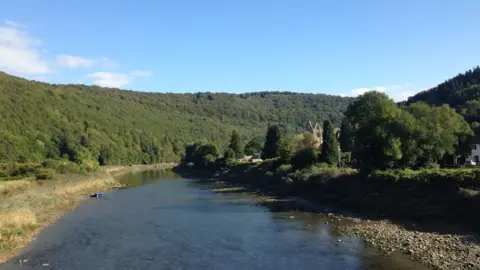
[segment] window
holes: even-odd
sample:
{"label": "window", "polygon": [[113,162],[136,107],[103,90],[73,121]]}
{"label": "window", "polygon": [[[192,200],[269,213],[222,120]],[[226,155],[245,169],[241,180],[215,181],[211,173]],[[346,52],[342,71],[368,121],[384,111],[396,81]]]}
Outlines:
{"label": "window", "polygon": [[475,150],[477,149],[477,144],[473,144],[473,145],[472,149]]}
{"label": "window", "polygon": [[478,164],[479,162],[479,157],[480,156],[476,155],[474,157],[475,162]]}

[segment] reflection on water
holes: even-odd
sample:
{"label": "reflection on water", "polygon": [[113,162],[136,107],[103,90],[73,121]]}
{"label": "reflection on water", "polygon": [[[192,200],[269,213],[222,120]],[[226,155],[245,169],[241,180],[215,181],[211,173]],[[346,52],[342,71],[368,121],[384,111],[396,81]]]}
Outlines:
{"label": "reflection on water", "polygon": [[[187,179],[182,179],[172,173],[155,171],[125,175],[120,181],[134,188],[108,193],[103,198],[88,200],[75,210],[42,232],[35,241],[16,258],[2,268],[7,269],[46,269],[41,265],[48,262],[50,269],[274,269],[427,269],[399,255],[391,256],[380,255],[375,249],[366,247],[360,239],[341,235],[335,232],[335,228],[325,223],[326,218],[315,214],[287,212],[270,212],[267,208],[257,207],[251,203],[251,198],[240,193],[232,194],[214,194],[209,184]],[[21,259],[28,259],[23,265],[17,263]]]}
{"label": "reflection on water", "polygon": [[132,188],[152,183],[160,179],[174,179],[182,177],[172,171],[164,170],[148,170],[146,171],[138,172],[134,172],[130,173],[120,176],[118,180],[121,184],[125,185],[130,188]]}

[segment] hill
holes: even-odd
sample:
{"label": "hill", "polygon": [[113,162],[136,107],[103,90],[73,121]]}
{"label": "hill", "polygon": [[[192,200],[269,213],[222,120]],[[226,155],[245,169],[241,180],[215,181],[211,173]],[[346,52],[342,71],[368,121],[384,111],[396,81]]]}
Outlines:
{"label": "hill", "polygon": [[419,93],[409,98],[407,102],[409,104],[421,101],[431,105],[437,105],[447,104],[454,108],[465,117],[466,120],[471,123],[480,121],[480,67],[476,67],[464,73],[458,75],[433,88]]}
{"label": "hill", "polygon": [[216,142],[221,149],[225,146],[232,130],[236,129],[244,140],[265,134],[268,124],[282,122],[290,131],[301,131],[305,129],[308,120],[317,121],[330,120],[338,127],[346,108],[353,99],[321,94],[304,94],[284,92],[264,92],[241,94],[211,93],[180,94],[139,92],[82,85],[61,85],[30,81],[0,72],[0,162],[40,162],[46,159],[63,157],[85,166],[93,166],[97,163],[104,164],[124,164],[149,163],[178,160],[186,143],[202,139]]}

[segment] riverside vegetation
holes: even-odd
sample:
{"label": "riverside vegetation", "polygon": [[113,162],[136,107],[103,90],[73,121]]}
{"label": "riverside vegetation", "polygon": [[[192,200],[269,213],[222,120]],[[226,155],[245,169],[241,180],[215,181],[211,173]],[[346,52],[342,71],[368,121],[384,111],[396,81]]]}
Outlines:
{"label": "riverside vegetation", "polygon": [[[366,227],[357,231],[345,228],[346,232],[358,234],[371,239],[383,237],[379,244],[387,250],[401,250],[439,269],[480,269],[480,249],[475,236],[469,237],[465,235],[479,233],[480,219],[480,170],[472,168],[441,169],[440,165],[444,164],[449,157],[467,153],[469,139],[475,134],[463,117],[447,105],[433,107],[423,103],[415,103],[408,105],[397,105],[383,93],[372,91],[361,96],[348,107],[342,124],[343,128],[338,139],[331,123],[325,120],[323,131],[323,144],[317,149],[315,138],[310,134],[293,135],[275,124],[268,128],[263,147],[260,151],[265,161],[259,164],[243,163],[238,164],[237,159],[244,155],[237,149],[228,149],[221,158],[214,143],[198,142],[187,146],[183,163],[202,169],[209,169],[216,179],[237,182],[253,186],[280,196],[302,198],[320,205],[331,205],[377,219],[387,219],[403,225],[418,224],[411,229],[419,233],[417,241],[402,242],[404,238],[399,235],[408,232],[397,227],[384,224],[375,236],[364,232]],[[448,234],[440,242],[431,240],[439,233]],[[423,228],[438,233],[430,235],[418,232]],[[448,237],[459,232],[462,238]],[[388,231],[399,231],[390,234],[382,233],[384,229]],[[235,132],[230,140],[236,142]],[[370,231],[377,227],[368,227]],[[445,244],[449,251],[445,253]]]}

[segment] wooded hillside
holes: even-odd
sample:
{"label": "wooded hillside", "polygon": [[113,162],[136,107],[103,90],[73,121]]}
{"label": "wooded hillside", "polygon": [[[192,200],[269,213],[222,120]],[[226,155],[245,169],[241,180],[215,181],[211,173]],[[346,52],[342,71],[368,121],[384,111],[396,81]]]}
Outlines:
{"label": "wooded hillside", "polygon": [[202,139],[216,142],[221,149],[225,147],[232,130],[236,129],[242,138],[246,140],[258,135],[264,135],[269,123],[282,123],[291,131],[304,131],[308,120],[317,121],[329,120],[339,127],[345,109],[354,99],[320,94],[303,94],[283,92],[265,92],[244,94],[208,93],[184,94],[139,92],[80,85],[59,85],[30,81],[0,72],[0,162],[40,162],[46,159],[63,157],[87,167],[99,164],[117,164],[148,163],[178,160],[184,149],[185,144]]}

